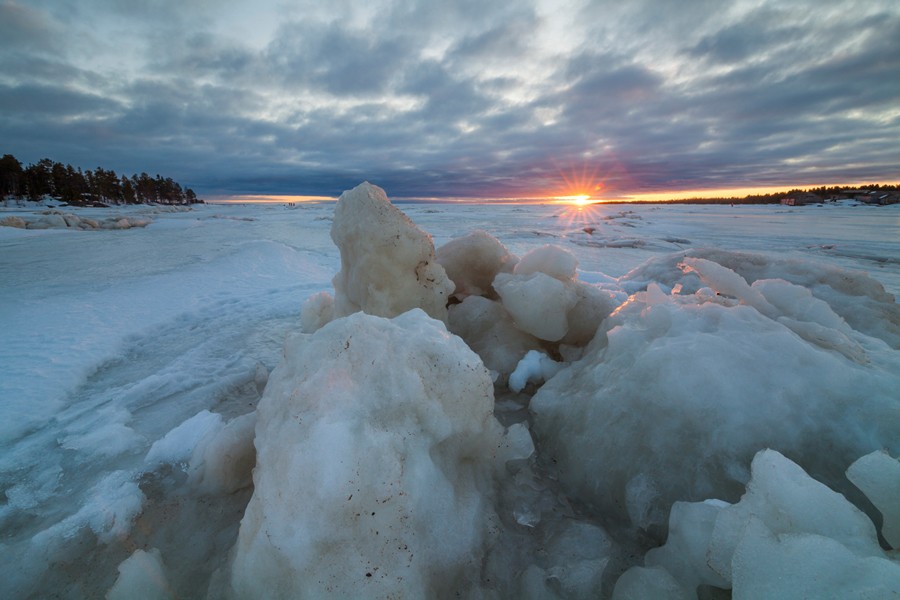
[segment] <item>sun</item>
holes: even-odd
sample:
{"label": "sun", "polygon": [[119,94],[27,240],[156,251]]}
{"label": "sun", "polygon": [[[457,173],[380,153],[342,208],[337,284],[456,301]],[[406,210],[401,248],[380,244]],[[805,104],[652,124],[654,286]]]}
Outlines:
{"label": "sun", "polygon": [[578,206],[583,206],[590,203],[591,196],[584,194],[580,194],[582,195],[577,195],[572,198],[572,203]]}
{"label": "sun", "polygon": [[555,196],[554,200],[560,203],[568,204],[580,207],[582,207],[593,203],[592,195],[587,194],[574,194],[576,195]]}
{"label": "sun", "polygon": [[585,163],[581,169],[559,169],[559,174],[562,180],[560,185],[551,197],[554,202],[581,208],[588,206],[600,201],[598,196],[604,191],[605,185],[598,175],[598,167],[591,168]]}

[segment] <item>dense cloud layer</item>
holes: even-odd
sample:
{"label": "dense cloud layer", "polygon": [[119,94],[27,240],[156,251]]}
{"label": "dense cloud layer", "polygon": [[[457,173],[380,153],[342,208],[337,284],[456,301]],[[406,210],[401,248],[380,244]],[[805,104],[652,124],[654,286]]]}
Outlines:
{"label": "dense cloud layer", "polygon": [[668,8],[649,2],[539,2],[491,6],[461,1],[436,9],[429,3],[376,2],[365,8],[294,2],[290,9],[269,2],[250,10],[241,2],[180,4],[163,0],[138,7],[102,0],[66,5],[40,1],[0,3],[0,132],[9,152],[29,163],[44,156],[81,166],[167,173],[204,193],[337,193],[367,175],[402,196],[465,195],[525,196],[564,190],[563,174],[586,167],[615,195],[671,189],[898,178],[896,106],[900,97],[900,9],[892,2],[737,3],[726,6],[697,1]]}

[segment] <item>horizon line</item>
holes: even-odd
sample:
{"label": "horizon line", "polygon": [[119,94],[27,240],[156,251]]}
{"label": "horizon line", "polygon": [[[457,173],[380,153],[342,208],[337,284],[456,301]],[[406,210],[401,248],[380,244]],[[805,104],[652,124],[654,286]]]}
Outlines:
{"label": "horizon line", "polygon": [[[712,188],[661,192],[643,192],[605,197],[601,195],[584,198],[591,203],[621,203],[660,202],[681,200],[728,199],[741,199],[749,196],[787,193],[792,190],[806,191],[817,188],[826,187],[850,188],[875,185],[900,186],[900,183],[884,182],[857,182],[829,184],[806,184],[786,186],[759,186]],[[503,196],[394,196],[388,195],[392,203],[443,203],[466,204],[568,204],[575,195],[538,195],[517,197]],[[292,194],[216,194],[203,199],[205,203],[216,204],[276,204],[334,202],[338,200],[338,196]]]}

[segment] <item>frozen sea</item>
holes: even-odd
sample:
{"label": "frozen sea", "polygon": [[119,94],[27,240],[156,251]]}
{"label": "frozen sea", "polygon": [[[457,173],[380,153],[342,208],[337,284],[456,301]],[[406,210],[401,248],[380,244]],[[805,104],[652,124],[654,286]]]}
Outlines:
{"label": "frozen sea", "polygon": [[[7,598],[87,598],[103,596],[115,583],[120,563],[140,547],[160,549],[174,595],[204,598],[216,571],[226,563],[250,489],[208,498],[188,491],[179,461],[161,466],[146,459],[152,445],[203,410],[227,420],[254,411],[263,385],[259,377],[279,364],[286,335],[298,330],[301,304],[311,295],[332,289],[331,279],[341,266],[340,255],[330,237],[334,204],[201,205],[182,213],[151,207],[61,210],[92,218],[121,215],[151,218],[148,226],[122,230],[20,229],[0,226],[0,580],[0,596]],[[557,244],[577,256],[580,281],[609,285],[652,259],[685,250],[710,248],[757,254],[815,268],[826,266],[866,273],[896,297],[900,292],[900,206],[878,207],[843,204],[812,206],[597,205],[582,207],[555,205],[397,204],[418,226],[432,235],[436,247],[475,230],[487,231],[518,256],[545,244]],[[39,211],[5,207],[0,216],[34,217]],[[182,444],[192,444],[189,431]]]}

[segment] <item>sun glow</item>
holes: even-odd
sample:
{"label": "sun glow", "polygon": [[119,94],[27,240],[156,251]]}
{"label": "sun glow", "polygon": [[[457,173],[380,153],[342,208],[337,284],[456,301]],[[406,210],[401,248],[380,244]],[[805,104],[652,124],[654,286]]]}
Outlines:
{"label": "sun glow", "polygon": [[577,206],[584,206],[592,203],[592,199],[590,195],[586,194],[579,194],[575,195],[559,196],[554,197],[554,200],[561,203],[570,204]]}
{"label": "sun glow", "polygon": [[597,165],[592,166],[584,162],[580,167],[574,166],[567,168],[557,168],[560,180],[557,186],[548,190],[547,198],[554,203],[564,204],[579,208],[586,207],[602,201],[606,191],[606,176],[601,172],[601,168]]}

